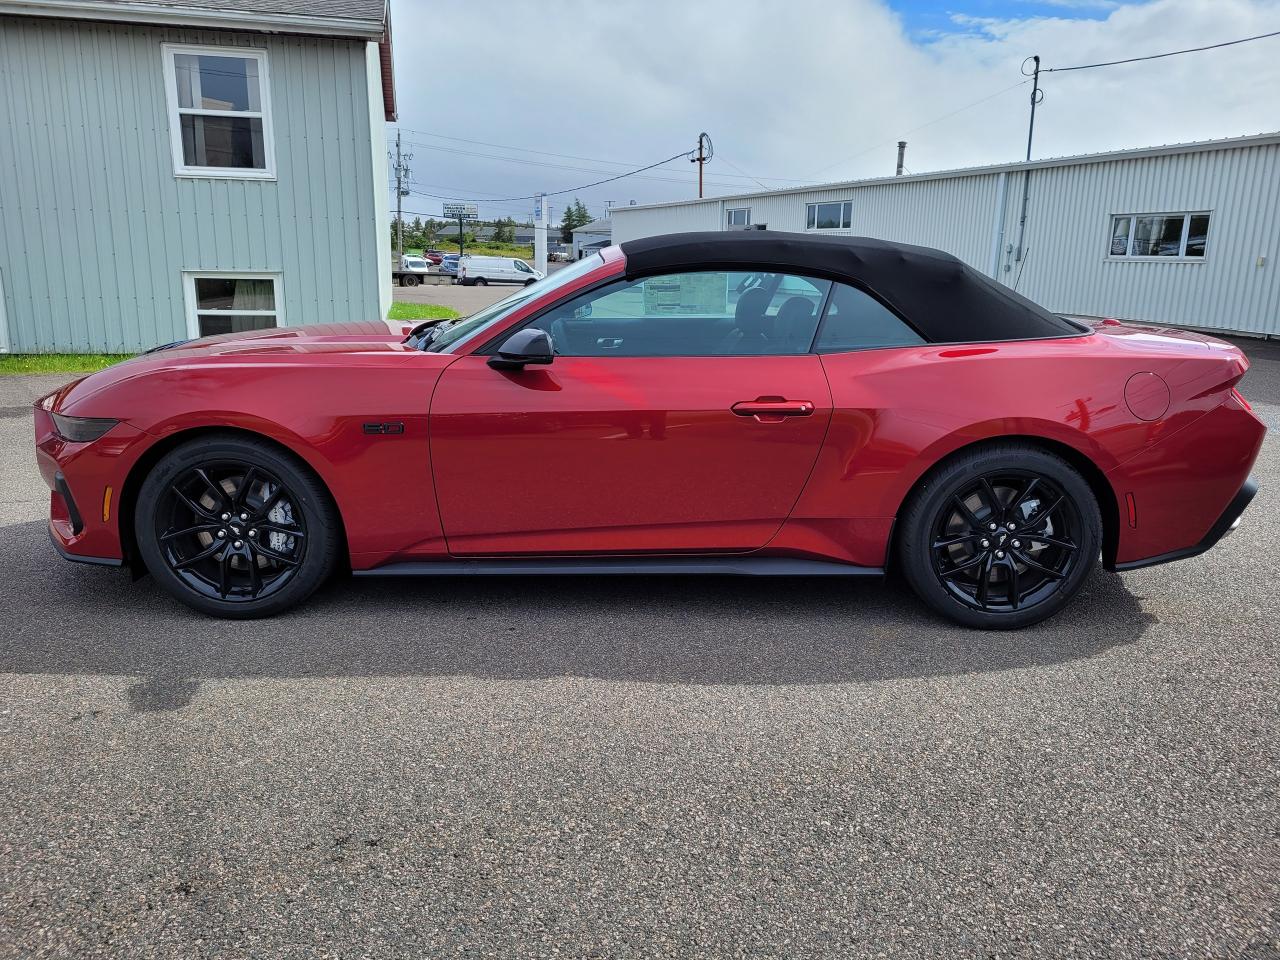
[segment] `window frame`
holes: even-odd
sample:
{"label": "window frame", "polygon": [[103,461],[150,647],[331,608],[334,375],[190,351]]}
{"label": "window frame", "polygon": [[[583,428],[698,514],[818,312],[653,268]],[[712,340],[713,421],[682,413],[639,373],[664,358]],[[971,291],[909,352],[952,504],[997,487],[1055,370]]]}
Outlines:
{"label": "window frame", "polygon": [[[204,45],[165,42],[161,44],[163,70],[174,177],[273,181],[277,179],[275,158],[268,51],[261,47]],[[225,111],[179,106],[176,64],[176,56],[181,54],[257,60],[260,107],[259,111]],[[181,119],[183,115],[236,117],[262,120],[264,168],[191,166],[186,163],[183,148]]]}
{"label": "window frame", "polygon": [[[827,233],[835,231],[852,229],[852,210],[853,202],[850,198],[841,200],[829,200],[806,202],[805,227],[806,232],[811,232]],[[833,227],[823,227],[817,226],[817,207],[824,205],[837,205],[841,205],[841,226]],[[809,226],[810,210],[814,212],[813,220],[814,226]],[[845,226],[845,215],[846,207],[848,212],[848,222]]]}
{"label": "window frame", "polygon": [[[579,298],[615,286],[623,286],[650,278],[676,274],[736,272],[749,273],[776,273],[784,277],[793,277],[816,283],[826,283],[827,287],[816,309],[814,331],[805,350],[797,353],[775,354],[746,353],[740,354],[683,354],[591,356],[563,355],[565,359],[581,359],[604,360],[615,359],[638,360],[691,359],[722,360],[750,358],[816,356],[815,345],[828,310],[835,285],[839,282],[821,274],[774,269],[767,265],[743,263],[724,268],[713,267],[709,268],[647,273],[636,276],[619,275],[610,277],[572,292],[556,300],[518,323],[486,341],[471,354],[475,356],[492,356],[497,354],[501,346],[509,337],[522,330],[532,327],[543,329],[538,323],[554,311]],[[773,295],[777,294],[776,286]]]}
{"label": "window frame", "polygon": [[[751,207],[725,207],[725,229],[740,228],[751,226]],[[745,218],[744,223],[738,224],[731,222],[731,216],[736,213],[745,213]]]}
{"label": "window frame", "polygon": [[[278,272],[243,271],[233,270],[192,270],[182,272],[183,281],[187,332],[192,339],[198,339],[204,336],[200,331],[199,321],[201,313],[209,314],[214,313],[224,316],[260,316],[271,313],[276,319],[275,329],[286,327],[282,275]],[[272,280],[274,305],[273,310],[235,310],[201,311],[198,306],[196,283],[200,279],[221,279]]]}
{"label": "window frame", "polygon": [[[1113,213],[1107,217],[1106,261],[1125,262],[1204,263],[1210,258],[1209,236],[1213,229],[1214,213],[1208,209],[1181,211],[1155,212]],[[1174,256],[1146,255],[1135,255],[1131,253],[1135,241],[1137,218],[1173,218],[1182,217],[1182,225],[1178,254]],[[1190,235],[1190,220],[1199,216],[1208,217],[1209,224],[1205,234],[1205,252],[1203,256],[1187,256],[1186,251]],[[1126,251],[1123,255],[1111,253],[1111,244],[1115,236],[1115,222],[1127,218],[1129,222]]]}

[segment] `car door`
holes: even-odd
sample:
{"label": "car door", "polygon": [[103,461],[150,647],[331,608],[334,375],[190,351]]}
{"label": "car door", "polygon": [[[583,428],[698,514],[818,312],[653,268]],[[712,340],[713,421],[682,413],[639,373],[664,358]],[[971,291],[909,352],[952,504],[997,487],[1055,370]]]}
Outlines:
{"label": "car door", "polygon": [[762,273],[717,271],[676,274],[613,283],[557,305],[521,324],[547,330],[557,343],[552,364],[500,371],[487,365],[497,343],[457,360],[442,375],[431,404],[431,448],[437,499],[450,552],[459,556],[722,552],[745,552],[764,546],[783,523],[803,488],[818,453],[831,415],[830,394],[820,361],[809,349],[828,285],[827,281]]}

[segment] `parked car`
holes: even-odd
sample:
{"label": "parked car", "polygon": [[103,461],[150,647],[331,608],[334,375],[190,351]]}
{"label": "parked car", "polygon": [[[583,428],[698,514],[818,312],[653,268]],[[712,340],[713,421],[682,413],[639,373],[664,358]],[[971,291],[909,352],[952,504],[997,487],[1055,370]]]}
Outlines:
{"label": "parked car", "polygon": [[438,250],[431,249],[424,252],[423,257],[428,260],[431,264],[436,265],[440,264],[444,256],[443,252]]}
{"label": "parked car", "polygon": [[[399,323],[367,322],[256,330],[189,341],[117,364],[40,398],[35,407],[36,459],[52,491],[49,528],[54,547],[68,559],[148,571],[174,597],[207,614],[240,618],[277,614],[306,598],[343,563],[362,576],[668,573],[867,577],[896,566],[927,605],[960,623],[983,628],[1025,627],[1064,608],[1097,565],[1124,571],[1197,555],[1232,531],[1257,489],[1249,474],[1266,430],[1236,388],[1249,363],[1236,346],[1188,331],[1060,318],[941,251],[866,239],[737,231],[660,236],[609,247],[465,319],[423,322],[406,337]],[[389,476],[418,493],[389,507],[384,481]]]}
{"label": "parked car", "polygon": [[456,254],[447,254],[442,258],[442,262],[439,265],[439,273],[447,275],[457,276],[459,267],[460,256]]}
{"label": "parked car", "polygon": [[462,263],[458,274],[459,282],[465,285],[485,285],[489,283],[515,283],[523,285],[530,285],[543,278],[544,274],[528,265],[525,261],[517,258],[492,256],[468,256]]}
{"label": "parked car", "polygon": [[400,260],[399,268],[392,271],[393,281],[402,286],[415,286],[419,285],[423,276],[429,273],[430,263],[424,258],[411,255],[403,255]]}

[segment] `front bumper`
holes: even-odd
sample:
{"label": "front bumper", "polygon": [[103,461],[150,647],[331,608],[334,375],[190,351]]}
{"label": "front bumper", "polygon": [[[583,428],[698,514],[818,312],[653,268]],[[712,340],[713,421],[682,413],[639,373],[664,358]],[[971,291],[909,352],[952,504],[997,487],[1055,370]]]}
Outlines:
{"label": "front bumper", "polygon": [[1259,485],[1253,477],[1249,476],[1202,540],[1194,546],[1173,551],[1152,557],[1116,564],[1114,570],[1119,571],[1127,571],[1175,561],[1199,555],[1209,550],[1238,527],[1244,512],[1257,493]]}
{"label": "front bumper", "polygon": [[48,411],[37,405],[34,418],[37,465],[50,490],[48,533],[55,547],[63,558],[102,565],[121,566],[124,559],[117,512],[125,479],[145,444],[137,442],[145,435],[125,423],[119,423],[99,439],[88,443],[70,442],[59,436]]}

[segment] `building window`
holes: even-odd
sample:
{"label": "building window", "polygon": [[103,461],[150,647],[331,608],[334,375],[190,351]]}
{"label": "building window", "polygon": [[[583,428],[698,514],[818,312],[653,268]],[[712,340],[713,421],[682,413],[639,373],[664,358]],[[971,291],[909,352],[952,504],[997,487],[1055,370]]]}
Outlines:
{"label": "building window", "polygon": [[175,175],[183,176],[220,177],[271,179],[275,177],[266,51],[234,47],[201,47],[165,44],[163,50]]}
{"label": "building window", "polygon": [[806,227],[811,230],[846,229],[851,226],[852,201],[843,201],[812,203],[807,204]]}
{"label": "building window", "polygon": [[1191,213],[1137,214],[1114,215],[1112,219],[1109,254],[1111,258],[1144,258],[1204,260],[1210,216],[1207,212]]}
{"label": "building window", "polygon": [[744,228],[750,225],[750,208],[732,208],[726,210],[726,227],[731,229],[734,228]]}
{"label": "building window", "polygon": [[278,276],[266,274],[237,275],[219,274],[186,274],[186,289],[188,332],[191,337],[202,337],[282,326],[282,314],[278,293]]}

